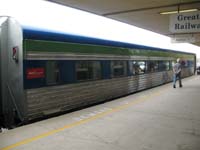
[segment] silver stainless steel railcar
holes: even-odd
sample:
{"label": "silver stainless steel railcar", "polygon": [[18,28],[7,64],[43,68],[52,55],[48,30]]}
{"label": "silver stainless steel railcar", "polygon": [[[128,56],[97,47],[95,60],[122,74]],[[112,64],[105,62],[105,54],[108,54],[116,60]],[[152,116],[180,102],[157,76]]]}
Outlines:
{"label": "silver stainless steel railcar", "polygon": [[0,17],[0,84],[1,88],[0,93],[0,116],[2,125],[6,127],[11,127],[20,123],[24,123],[56,113],[63,112],[97,103],[111,99],[170,82],[172,81],[172,65],[174,60],[181,58],[183,67],[182,76],[185,77],[193,75],[195,68],[195,54],[175,51],[124,43],[78,36],[64,34],[23,28],[13,19],[9,17]]}

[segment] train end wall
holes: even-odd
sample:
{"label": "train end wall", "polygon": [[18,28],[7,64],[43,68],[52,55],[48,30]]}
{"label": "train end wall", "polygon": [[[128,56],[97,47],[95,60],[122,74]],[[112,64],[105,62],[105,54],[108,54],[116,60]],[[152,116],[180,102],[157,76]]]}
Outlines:
{"label": "train end wall", "polygon": [[24,120],[25,116],[26,105],[25,102],[23,84],[23,52],[22,41],[23,43],[22,29],[19,23],[14,20],[13,18],[9,17],[0,17],[0,20],[2,20],[1,26],[0,39],[0,53],[1,51],[0,59],[0,63],[1,83],[0,81],[1,87],[1,114],[3,117],[3,122],[4,126],[9,127],[11,127],[17,123],[15,122],[21,122]]}

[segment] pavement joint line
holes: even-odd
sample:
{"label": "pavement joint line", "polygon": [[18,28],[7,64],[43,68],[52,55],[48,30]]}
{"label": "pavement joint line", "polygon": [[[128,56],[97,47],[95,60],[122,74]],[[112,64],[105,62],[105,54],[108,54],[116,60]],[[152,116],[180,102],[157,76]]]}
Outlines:
{"label": "pavement joint line", "polygon": [[166,88],[164,89],[159,90],[161,91],[153,91],[153,93],[147,94],[147,96],[139,98],[133,101],[126,104],[121,105],[117,106],[105,111],[95,115],[79,121],[76,121],[72,123],[66,125],[60,128],[49,131],[30,138],[28,138],[19,142],[17,142],[15,143],[0,149],[1,150],[8,150],[21,146],[46,137],[57,133],[63,131],[63,130],[71,128],[79,125],[87,123],[96,119],[101,118],[112,113],[117,112],[121,110],[125,109],[129,107],[143,102],[154,97],[161,95],[166,89]]}

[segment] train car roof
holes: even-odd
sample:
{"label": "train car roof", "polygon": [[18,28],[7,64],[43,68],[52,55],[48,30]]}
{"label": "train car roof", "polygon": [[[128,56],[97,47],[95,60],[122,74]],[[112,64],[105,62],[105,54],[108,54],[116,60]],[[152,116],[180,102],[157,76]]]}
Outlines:
{"label": "train car roof", "polygon": [[147,46],[135,44],[122,42],[115,41],[102,39],[95,38],[83,36],[69,34],[65,33],[61,33],[50,31],[39,30],[37,29],[23,28],[23,38],[25,39],[42,40],[51,41],[68,42],[84,44],[89,44],[107,46],[117,47],[128,48],[134,48],[146,50],[166,51],[169,51],[186,54],[190,54],[195,55],[194,53],[184,52],[179,51],[175,50],[159,48]]}

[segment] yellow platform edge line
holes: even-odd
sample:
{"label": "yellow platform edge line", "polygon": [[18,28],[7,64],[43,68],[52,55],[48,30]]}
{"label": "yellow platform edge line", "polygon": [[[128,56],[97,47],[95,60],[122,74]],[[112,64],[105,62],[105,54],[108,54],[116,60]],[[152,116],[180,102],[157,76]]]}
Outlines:
{"label": "yellow platform edge line", "polygon": [[117,112],[121,110],[125,109],[133,105],[135,105],[147,100],[148,99],[152,98],[159,95],[164,92],[162,89],[162,92],[159,92],[147,95],[147,96],[140,98],[137,99],[132,102],[118,106],[115,107],[103,112],[82,120],[74,122],[57,129],[49,131],[50,132],[43,133],[37,136],[31,137],[33,138],[28,138],[26,139],[11,145],[5,147],[0,150],[9,150],[32,142],[46,137],[62,131],[66,129],[67,129],[80,125],[94,120],[102,117],[112,113]]}

